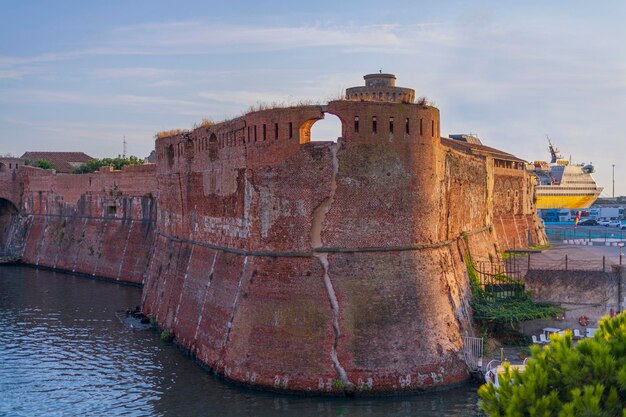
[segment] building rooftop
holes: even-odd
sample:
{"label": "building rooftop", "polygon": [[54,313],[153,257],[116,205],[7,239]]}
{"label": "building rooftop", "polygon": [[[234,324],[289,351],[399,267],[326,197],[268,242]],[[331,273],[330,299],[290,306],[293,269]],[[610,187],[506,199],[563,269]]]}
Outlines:
{"label": "building rooftop", "polygon": [[21,157],[22,159],[33,160],[44,159],[50,162],[56,171],[62,173],[70,173],[75,169],[94,158],[82,152],[57,152],[35,151],[30,152],[25,152]]}
{"label": "building rooftop", "polygon": [[455,139],[452,139],[441,137],[441,143],[446,146],[469,153],[481,155],[488,155],[498,159],[516,162],[521,162],[525,163],[526,161],[506,152],[480,144],[463,141]]}

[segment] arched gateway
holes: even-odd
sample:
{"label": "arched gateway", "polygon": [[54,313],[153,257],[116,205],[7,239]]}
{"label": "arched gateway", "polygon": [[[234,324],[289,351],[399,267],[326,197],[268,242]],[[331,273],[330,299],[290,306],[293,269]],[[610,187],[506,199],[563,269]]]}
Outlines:
{"label": "arched gateway", "polygon": [[9,255],[10,251],[11,236],[16,223],[18,215],[18,210],[15,204],[6,198],[0,198],[0,257]]}

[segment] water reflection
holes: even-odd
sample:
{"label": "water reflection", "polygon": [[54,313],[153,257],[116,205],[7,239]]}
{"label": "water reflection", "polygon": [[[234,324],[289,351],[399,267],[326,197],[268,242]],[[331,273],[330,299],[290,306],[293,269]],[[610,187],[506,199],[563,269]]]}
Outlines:
{"label": "water reflection", "polygon": [[172,345],[161,343],[157,334],[151,331],[137,331],[124,326],[114,313],[136,306],[140,301],[141,289],[86,278],[23,267],[1,267],[0,272],[0,415],[20,416],[42,415],[215,416],[231,417],[250,416],[367,416],[479,416],[475,387],[469,386],[446,392],[413,396],[357,399],[300,397],[253,391],[227,384],[200,368],[194,361]]}

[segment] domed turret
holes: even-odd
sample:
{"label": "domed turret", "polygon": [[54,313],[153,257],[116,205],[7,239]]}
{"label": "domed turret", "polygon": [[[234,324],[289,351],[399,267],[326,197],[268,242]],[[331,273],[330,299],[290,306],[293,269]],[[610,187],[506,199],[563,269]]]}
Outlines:
{"label": "domed turret", "polygon": [[392,74],[381,73],[368,74],[364,76],[365,86],[348,88],[346,91],[346,99],[353,101],[372,101],[402,103],[413,103],[415,96],[415,91],[409,88],[395,87],[396,76]]}

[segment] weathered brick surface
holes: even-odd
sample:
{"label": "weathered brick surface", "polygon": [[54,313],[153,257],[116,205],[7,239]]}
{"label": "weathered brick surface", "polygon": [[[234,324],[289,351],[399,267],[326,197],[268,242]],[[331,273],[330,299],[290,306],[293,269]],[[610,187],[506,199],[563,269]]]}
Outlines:
{"label": "weathered brick surface", "polygon": [[21,168],[17,176],[23,187],[20,209],[22,215],[28,218],[25,246],[22,255],[22,260],[27,263],[102,277],[137,283],[142,282],[154,237],[154,223],[156,216],[156,203],[154,197],[156,188],[155,165],[128,167],[122,171],[78,175],[64,174],[28,167]]}
{"label": "weathered brick surface", "polygon": [[[494,168],[493,160],[483,155],[470,155],[443,145],[439,139],[439,111],[431,107],[403,104],[336,101],[323,108],[316,106],[256,112],[224,124],[197,129],[189,134],[156,140],[159,204],[157,223],[158,236],[144,291],[144,310],[175,335],[177,340],[218,373],[236,381],[269,388],[313,392],[335,392],[350,384],[362,392],[383,392],[419,389],[460,382],[468,376],[461,355],[461,335],[471,333],[470,293],[465,272],[465,255],[480,258],[495,256],[508,235],[522,236],[520,231],[511,228],[506,216],[525,221],[532,212],[524,205],[529,194],[519,189],[529,181],[526,172]],[[342,119],[342,138],[336,143],[308,143],[310,126],[321,117],[324,109]],[[509,201],[494,201],[508,197],[506,187],[520,191]],[[507,227],[495,228],[496,218]]]}

